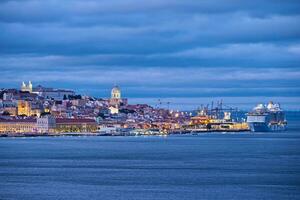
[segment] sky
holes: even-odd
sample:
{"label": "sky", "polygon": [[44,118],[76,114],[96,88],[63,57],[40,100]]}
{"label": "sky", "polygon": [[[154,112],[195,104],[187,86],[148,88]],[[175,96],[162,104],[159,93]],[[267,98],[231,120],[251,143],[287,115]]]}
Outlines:
{"label": "sky", "polygon": [[22,81],[32,81],[34,85],[41,85],[74,90],[78,93],[100,97],[108,97],[114,84],[121,86],[123,96],[138,102],[154,102],[159,98],[177,105],[195,106],[214,99],[225,99],[229,102],[251,104],[269,100],[281,101],[289,109],[300,109],[300,0],[253,0],[249,1],[239,0],[197,0],[153,0],[149,1],[131,0],[0,0],[0,88],[8,88],[19,87]]}

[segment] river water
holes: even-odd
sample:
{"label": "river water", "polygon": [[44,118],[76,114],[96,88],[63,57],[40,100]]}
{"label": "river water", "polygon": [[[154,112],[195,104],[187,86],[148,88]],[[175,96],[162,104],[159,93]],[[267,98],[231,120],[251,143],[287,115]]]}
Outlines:
{"label": "river water", "polygon": [[160,137],[70,137],[1,138],[0,139],[0,199],[40,200],[55,199],[131,199],[163,199],[178,200],[189,199],[300,199],[300,119],[298,114],[289,116],[289,130],[281,133],[244,133],[226,134],[214,133],[198,135],[191,135]]}

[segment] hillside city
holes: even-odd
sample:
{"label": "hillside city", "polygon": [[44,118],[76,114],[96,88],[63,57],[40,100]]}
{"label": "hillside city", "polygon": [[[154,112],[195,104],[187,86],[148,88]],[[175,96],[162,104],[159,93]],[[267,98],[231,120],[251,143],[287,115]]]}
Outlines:
{"label": "hillside city", "polygon": [[121,89],[117,86],[112,88],[110,98],[105,99],[79,95],[72,90],[49,88],[39,85],[34,88],[30,80],[28,84],[22,83],[20,89],[2,89],[0,92],[0,133],[13,134],[13,135],[24,134],[48,134],[71,133],[90,133],[115,134],[119,135],[130,134],[130,131],[135,130],[135,134],[163,134],[173,130],[182,130],[182,127],[189,124],[191,119],[191,113],[175,111],[161,108],[155,108],[146,104],[129,104],[128,99],[121,97]]}

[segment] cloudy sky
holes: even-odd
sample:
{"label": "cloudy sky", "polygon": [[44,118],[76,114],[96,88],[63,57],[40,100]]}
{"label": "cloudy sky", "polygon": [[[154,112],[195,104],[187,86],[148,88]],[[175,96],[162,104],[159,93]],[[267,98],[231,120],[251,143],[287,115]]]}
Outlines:
{"label": "cloudy sky", "polygon": [[[283,101],[288,109],[300,109],[300,1],[296,0],[253,0],[249,1],[239,0],[204,0],[200,1],[190,0],[153,0],[149,1],[133,0],[0,0],[0,68],[1,72],[0,87],[19,87],[21,81],[31,80],[34,84],[73,89],[80,93],[101,97],[108,97],[110,88],[115,84],[121,85],[124,96],[140,101],[148,99],[168,98],[172,101],[195,105],[214,98],[223,98],[233,102],[238,99],[244,102],[252,103],[270,99]],[[190,99],[194,99],[192,104]]]}

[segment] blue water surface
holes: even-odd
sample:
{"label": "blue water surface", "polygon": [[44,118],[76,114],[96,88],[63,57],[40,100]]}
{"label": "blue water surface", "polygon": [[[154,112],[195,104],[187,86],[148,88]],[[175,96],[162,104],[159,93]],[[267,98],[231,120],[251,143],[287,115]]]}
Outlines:
{"label": "blue water surface", "polygon": [[149,200],[158,199],[164,200],[203,199],[300,199],[300,142],[299,115],[292,113],[289,117],[289,130],[281,133],[243,133],[227,134],[213,133],[209,134],[160,137],[48,137],[22,138],[0,138],[0,199],[40,200],[89,199],[145,199]]}

